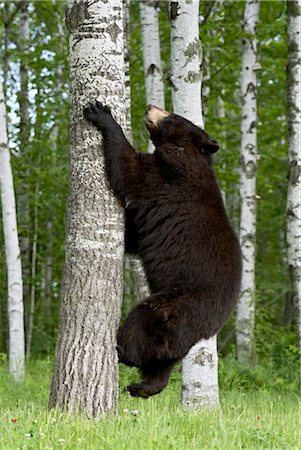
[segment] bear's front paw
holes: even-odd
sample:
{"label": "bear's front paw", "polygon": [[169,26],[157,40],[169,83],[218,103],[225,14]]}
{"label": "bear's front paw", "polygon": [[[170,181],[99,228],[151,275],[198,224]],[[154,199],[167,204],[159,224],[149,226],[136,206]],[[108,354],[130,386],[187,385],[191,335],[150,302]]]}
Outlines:
{"label": "bear's front paw", "polygon": [[111,110],[109,106],[105,105],[104,105],[100,102],[97,100],[96,101],[96,105],[98,109],[110,115],[111,115]]}
{"label": "bear's front paw", "polygon": [[85,107],[83,112],[86,119],[93,123],[98,128],[102,130],[102,129],[107,127],[108,125],[108,119],[111,123],[112,119],[113,121],[110,108],[108,106],[104,105],[98,101],[97,100],[95,104],[90,103],[89,106]]}

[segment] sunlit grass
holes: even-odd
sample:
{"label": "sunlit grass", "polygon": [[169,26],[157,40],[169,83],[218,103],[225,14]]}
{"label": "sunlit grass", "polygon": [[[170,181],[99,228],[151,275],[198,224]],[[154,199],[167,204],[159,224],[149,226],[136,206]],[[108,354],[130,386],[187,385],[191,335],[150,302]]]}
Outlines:
{"label": "sunlit grass", "polygon": [[203,411],[197,413],[183,410],[180,404],[180,374],[175,373],[168,388],[161,394],[147,400],[131,398],[121,390],[127,383],[129,378],[136,378],[132,371],[122,370],[119,409],[119,414],[115,417],[109,417],[97,422],[80,416],[76,417],[47,410],[47,406],[51,374],[51,362],[39,361],[28,367],[25,385],[16,385],[12,383],[4,368],[0,369],[0,449],[59,449],[104,450],[177,449],[181,450],[218,449],[224,450],[249,449],[286,449],[301,449],[300,415],[300,405],[296,392],[275,391],[265,388],[254,390],[241,389],[221,390],[221,409],[217,411]]}

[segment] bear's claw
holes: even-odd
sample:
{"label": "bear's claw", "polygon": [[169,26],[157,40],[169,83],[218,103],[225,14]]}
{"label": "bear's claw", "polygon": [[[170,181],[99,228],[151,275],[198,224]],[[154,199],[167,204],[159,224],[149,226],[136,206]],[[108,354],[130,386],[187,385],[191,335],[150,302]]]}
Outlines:
{"label": "bear's claw", "polygon": [[109,106],[105,105],[104,105],[100,102],[97,100],[96,101],[96,105],[98,108],[99,109],[111,115],[111,110]]}
{"label": "bear's claw", "polygon": [[95,103],[90,103],[85,107],[83,111],[84,117],[94,125],[100,130],[104,133],[104,130],[112,128],[112,124],[116,124],[113,118],[109,107],[96,100]]}
{"label": "bear's claw", "polygon": [[109,107],[103,104],[96,100],[95,104],[91,103],[86,107],[84,108],[83,112],[86,119],[90,121],[94,124],[97,125],[102,122],[103,118],[104,118],[104,114],[107,115],[107,114],[111,116],[111,111]]}

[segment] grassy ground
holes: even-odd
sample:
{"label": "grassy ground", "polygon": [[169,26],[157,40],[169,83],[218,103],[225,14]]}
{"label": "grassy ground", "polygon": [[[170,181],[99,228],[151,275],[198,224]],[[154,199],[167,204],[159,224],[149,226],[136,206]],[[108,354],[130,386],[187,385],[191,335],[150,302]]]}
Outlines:
{"label": "grassy ground", "polygon": [[[28,368],[26,382],[21,386],[16,386],[10,380],[4,368],[0,369],[0,449],[29,449],[132,450],[171,449],[188,450],[192,449],[199,450],[215,449],[228,450],[248,449],[252,450],[261,449],[301,450],[300,405],[297,396],[297,391],[272,390],[264,387],[257,389],[221,389],[221,410],[213,412],[205,411],[196,413],[183,410],[179,402],[180,380],[179,374],[175,374],[169,386],[162,394],[147,400],[130,398],[127,394],[120,393],[119,415],[96,422],[80,417],[72,417],[67,414],[61,414],[47,411],[47,405],[51,372],[51,362],[39,361]],[[128,382],[127,378],[133,373],[126,371],[121,374],[121,389]]]}

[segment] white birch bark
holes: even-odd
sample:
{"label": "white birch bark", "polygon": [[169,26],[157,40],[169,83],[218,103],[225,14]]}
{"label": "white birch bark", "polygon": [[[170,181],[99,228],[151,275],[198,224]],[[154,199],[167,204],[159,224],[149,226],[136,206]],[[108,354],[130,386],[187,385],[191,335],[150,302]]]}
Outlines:
{"label": "white birch bark", "polygon": [[[202,66],[203,66],[201,94],[202,104],[202,110],[204,121],[204,123],[208,114],[208,106],[210,94],[210,79],[211,75],[210,64],[210,57],[211,59],[210,49],[207,49],[206,52],[202,52],[201,59],[203,62]],[[212,32],[210,28],[209,27],[208,33],[208,37],[211,38],[212,34]]]}
{"label": "white birch bark", "polygon": [[[172,100],[174,113],[185,117],[197,125],[203,127],[201,96],[200,48],[199,31],[199,1],[182,0],[178,1],[170,1],[171,27],[171,68]],[[198,409],[204,407],[215,407],[219,405],[218,375],[218,361],[216,336],[206,340],[202,340],[193,347],[183,361],[182,388],[182,403],[189,408]]]}
{"label": "white birch bark", "polygon": [[143,300],[150,295],[150,290],[146,276],[145,271],[140,258],[136,257],[131,257],[130,261],[130,265],[133,283],[135,300],[135,303],[139,303]]}
{"label": "white birch bark", "polygon": [[126,120],[125,135],[128,141],[132,143],[133,141],[132,131],[131,110],[131,95],[130,72],[130,67],[129,44],[129,37],[130,15],[130,0],[123,0],[124,22],[124,53],[125,75],[125,108]]}
{"label": "white birch bark", "polygon": [[[153,0],[141,0],[139,4],[140,6],[140,15],[142,39],[143,55],[144,73],[146,89],[146,103],[160,107],[165,109],[164,90],[163,74],[161,62],[160,47],[159,28],[158,17],[157,2]],[[153,153],[155,148],[152,142],[149,139],[148,148],[148,152]]]}
{"label": "white birch bark", "polygon": [[70,71],[71,93],[70,142],[70,186],[65,267],[60,297],[61,303],[59,328],[54,371],[49,405],[72,411],[81,410],[88,416],[97,418],[106,413],[114,413],[117,407],[118,385],[118,362],[116,348],[116,335],[119,322],[122,297],[122,279],[124,244],[123,210],[110,189],[105,174],[104,160],[101,149],[101,134],[83,118],[83,107],[96,98],[109,105],[116,120],[125,127],[124,92],[124,54],[123,11],[122,0],[98,0],[93,2],[86,0],[69,0],[67,18],[70,35]]}
{"label": "white birch bark", "polygon": [[237,308],[236,330],[237,350],[238,360],[243,363],[251,362],[255,355],[254,329],[255,321],[255,255],[256,233],[256,188],[257,152],[257,137],[256,126],[257,116],[256,95],[257,69],[258,71],[256,30],[259,14],[259,0],[246,0],[243,30],[245,35],[243,39],[242,74],[242,82],[241,131],[242,135],[241,142],[240,200],[241,204],[240,229],[240,240],[243,264],[241,291]]}
{"label": "white birch bark", "polygon": [[[291,0],[287,2],[288,24],[288,77],[287,81],[288,95],[288,125],[289,129],[288,138],[289,164],[288,189],[287,198],[287,229],[288,261],[294,298],[294,302],[297,307],[298,313],[298,321],[299,345],[301,350],[301,37],[300,33],[301,29],[301,0]],[[300,394],[301,392],[301,358],[300,360]]]}
{"label": "white birch bark", "polygon": [[24,321],[22,272],[16,213],[13,179],[10,161],[10,154],[8,146],[6,111],[3,88],[3,84],[0,82],[0,180],[2,212],[5,249],[7,269],[8,291],[8,308],[9,330],[9,371],[15,381],[23,381],[25,371],[24,364],[24,354],[25,350],[24,339]]}

